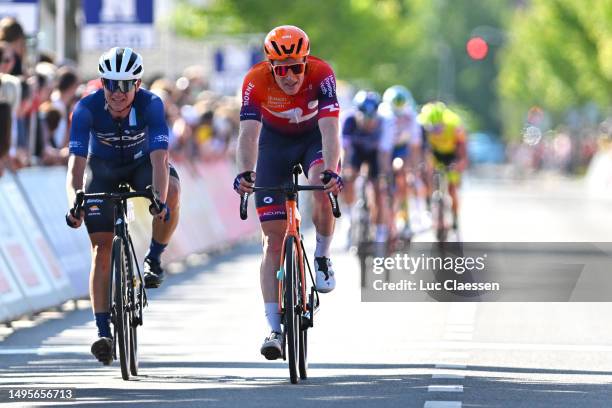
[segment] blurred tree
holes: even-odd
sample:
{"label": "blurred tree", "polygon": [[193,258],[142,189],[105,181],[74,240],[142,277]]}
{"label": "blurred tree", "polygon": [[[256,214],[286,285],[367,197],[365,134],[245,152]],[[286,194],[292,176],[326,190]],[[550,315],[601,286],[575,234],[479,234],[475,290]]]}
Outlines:
{"label": "blurred tree", "polygon": [[466,55],[465,45],[475,28],[485,26],[498,27],[511,11],[512,0],[465,0],[460,2],[449,0],[296,0],[290,2],[275,0],[215,0],[202,7],[182,0],[172,20],[176,32],[196,38],[217,34],[265,33],[275,26],[283,24],[294,24],[304,29],[311,39],[313,55],[320,56],[332,64],[338,77],[362,87],[370,87],[381,91],[388,86],[399,83],[406,85],[412,90],[418,102],[441,98],[449,102],[455,101],[472,112],[476,123],[492,131],[499,130],[498,105],[494,80],[496,76],[495,55],[500,45],[492,46],[486,58],[479,61],[472,60]]}
{"label": "blurred tree", "polygon": [[528,107],[538,104],[552,115],[553,122],[561,122],[577,109],[591,106],[593,102],[601,109],[607,109],[612,102],[611,86],[612,80],[612,0],[599,0],[595,2],[586,2],[579,0],[532,0],[529,5],[517,11],[509,28],[510,37],[507,48],[500,58],[500,73],[498,81],[502,103],[505,133],[519,138]]}

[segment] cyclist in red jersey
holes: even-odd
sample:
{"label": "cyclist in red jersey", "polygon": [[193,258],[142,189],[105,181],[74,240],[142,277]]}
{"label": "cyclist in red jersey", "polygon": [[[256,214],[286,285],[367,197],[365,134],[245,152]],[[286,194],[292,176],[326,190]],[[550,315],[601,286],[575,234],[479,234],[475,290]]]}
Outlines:
{"label": "cyclist in red jersey", "polygon": [[[307,34],[297,27],[284,25],[273,29],[265,38],[264,45],[267,60],[253,66],[243,81],[237,161],[240,172],[234,180],[234,188],[239,194],[251,192],[257,178],[257,185],[274,186],[290,181],[292,167],[300,162],[311,185],[320,185],[324,175],[332,176],[325,189],[314,193],[313,218],[317,239],[315,253],[316,287],[322,294],[335,288],[335,278],[330,259],[330,247],[334,229],[334,222],[326,192],[337,194],[342,188],[342,178],[338,175],[341,146],[338,119],[340,108],[337,102],[335,76],[330,66],[322,60],[310,55],[310,43]],[[260,279],[266,316],[271,332],[264,342],[260,352],[268,359],[278,359],[281,355],[281,317],[279,312],[276,273],[279,268],[280,253],[285,231],[286,215],[283,195],[256,192],[256,205],[262,228],[264,254],[260,270]]]}

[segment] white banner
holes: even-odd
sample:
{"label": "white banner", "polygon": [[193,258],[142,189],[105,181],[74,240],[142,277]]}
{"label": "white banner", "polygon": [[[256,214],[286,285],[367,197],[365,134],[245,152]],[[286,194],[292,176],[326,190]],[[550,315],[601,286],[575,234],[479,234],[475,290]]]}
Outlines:
{"label": "white banner", "polygon": [[[91,256],[90,251],[90,245],[85,226],[77,230],[68,227],[64,219],[65,213],[69,208],[64,187],[66,176],[66,168],[62,166],[56,167],[34,168],[26,168],[19,171],[17,177],[25,192],[25,196],[31,204],[31,217],[37,221],[53,252],[59,261],[61,268],[70,281],[75,297],[85,297],[88,293],[89,272]],[[50,256],[47,252],[46,257]]]}
{"label": "white banner", "polygon": [[94,25],[84,26],[81,31],[82,45],[83,50],[105,50],[115,46],[130,47],[135,49],[152,48],[156,48],[156,41],[155,30],[152,25],[136,24],[116,24],[108,25],[100,24]]}
{"label": "white banner", "polygon": [[[0,180],[0,249],[7,263],[12,274],[22,291],[29,300],[33,310],[39,310],[59,304],[64,300],[56,291],[49,277],[40,262],[35,250],[21,228],[21,222],[10,202],[19,199],[25,205],[11,175],[5,174]],[[10,195],[17,195],[16,199]]]}

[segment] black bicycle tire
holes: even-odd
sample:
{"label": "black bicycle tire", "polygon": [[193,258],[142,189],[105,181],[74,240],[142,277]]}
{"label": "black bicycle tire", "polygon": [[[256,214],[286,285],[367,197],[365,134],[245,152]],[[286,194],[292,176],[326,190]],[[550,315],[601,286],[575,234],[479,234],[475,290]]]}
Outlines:
{"label": "black bicycle tire", "polygon": [[[306,279],[305,270],[300,270],[298,267],[297,279],[298,297],[298,310],[300,310],[298,318],[299,326],[298,349],[299,349],[298,362],[299,375],[302,380],[307,379],[308,362],[307,357],[307,331],[310,326],[310,320],[303,318],[302,309],[309,301],[303,297],[302,289],[302,283],[306,286],[306,282],[302,282],[302,278]],[[303,265],[306,261],[304,258],[304,262],[299,262],[298,265]],[[314,314],[314,310],[310,310],[311,315]],[[302,251],[304,250],[302,245]],[[303,253],[301,254],[305,257]]]}
{"label": "black bicycle tire", "polygon": [[138,325],[134,324],[130,322],[130,373],[134,376],[138,376],[138,356],[137,331]]}
{"label": "black bicycle tire", "polygon": [[128,293],[130,294],[130,303],[133,307],[129,312],[129,336],[130,344],[129,351],[130,373],[136,377],[138,374],[138,366],[139,362],[138,357],[137,331],[138,325],[138,319],[134,316],[142,313],[141,304],[139,297],[139,290],[142,290],[140,286],[132,284],[136,281],[134,274],[134,265],[129,246],[125,243],[124,250],[126,260],[127,274],[132,283],[128,289]]}
{"label": "black bicycle tire", "polygon": [[445,201],[442,192],[437,200],[437,212],[436,216],[437,220],[437,226],[436,237],[439,242],[446,242],[446,234],[445,211]]}
{"label": "black bicycle tire", "polygon": [[[307,337],[308,327],[304,325],[303,319],[300,319],[300,327],[299,334],[299,373],[300,379],[304,380],[308,378],[307,373],[308,368],[307,351]],[[313,311],[310,312],[313,313]]]}
{"label": "black bicycle tire", "polygon": [[130,354],[129,349],[130,345],[129,332],[129,319],[125,310],[124,295],[126,289],[124,249],[121,237],[115,237],[113,241],[112,252],[112,274],[115,282],[114,303],[115,313],[116,319],[115,323],[117,336],[116,343],[119,349],[119,355],[122,377],[126,381],[130,379],[129,362],[129,358]]}
{"label": "black bicycle tire", "polygon": [[297,298],[295,288],[296,265],[295,260],[296,253],[295,246],[295,238],[289,237],[286,242],[285,253],[284,295],[284,303],[285,337],[287,344],[287,356],[291,383],[296,384],[299,379],[298,375],[299,365],[298,359],[299,353],[299,343],[298,339],[299,333],[299,317],[296,311]]}

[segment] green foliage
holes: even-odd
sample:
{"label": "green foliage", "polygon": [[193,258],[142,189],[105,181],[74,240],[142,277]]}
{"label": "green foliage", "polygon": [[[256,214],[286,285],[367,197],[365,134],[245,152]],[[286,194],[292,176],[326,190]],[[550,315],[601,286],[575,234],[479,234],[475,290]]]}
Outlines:
{"label": "green foliage", "polygon": [[587,2],[579,0],[532,0],[529,6],[517,12],[510,27],[510,41],[501,58],[500,71],[498,82],[503,103],[504,127],[506,134],[518,137],[527,110],[530,106],[539,105],[551,114],[555,122],[563,121],[568,112],[594,102],[603,110],[612,103],[612,97],[609,91],[612,84],[612,0],[599,0],[595,2]]}
{"label": "green foliage", "polygon": [[338,78],[382,91],[388,86],[399,83],[407,86],[420,104],[439,97],[449,102],[456,101],[470,111],[475,123],[479,123],[486,129],[497,131],[499,127],[497,96],[494,81],[497,71],[494,60],[501,44],[491,45],[489,56],[483,61],[474,61],[468,58],[465,51],[465,44],[474,29],[480,26],[498,27],[510,12],[513,0],[294,0],[290,2],[277,0],[215,0],[206,7],[197,7],[182,1],[174,16],[173,24],[177,32],[196,38],[204,38],[212,34],[266,33],[273,27],[283,24],[297,25],[307,32],[311,40],[313,54],[331,62]]}

